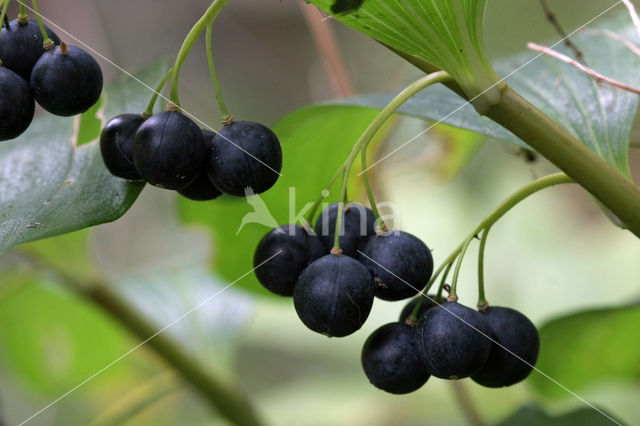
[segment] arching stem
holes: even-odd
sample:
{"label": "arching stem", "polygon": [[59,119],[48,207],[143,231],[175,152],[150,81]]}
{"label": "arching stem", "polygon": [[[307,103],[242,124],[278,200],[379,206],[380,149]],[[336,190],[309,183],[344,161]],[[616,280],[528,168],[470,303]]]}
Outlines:
{"label": "arching stem", "polygon": [[150,117],[153,115],[153,111],[156,103],[159,96],[172,74],[172,68],[170,68],[166,74],[156,88],[155,87],[154,93],[149,103],[146,108],[143,112],[142,115],[145,119]]}
{"label": "arching stem", "polygon": [[[48,50],[54,47],[54,43],[49,37],[43,24],[38,5],[37,0],[32,0],[33,9],[42,37],[44,50]],[[7,0],[7,5],[9,2]]]}
{"label": "arching stem", "polygon": [[485,293],[484,278],[484,256],[486,243],[488,234],[492,226],[487,226],[484,230],[481,237],[479,249],[478,260],[478,300],[477,305],[478,309],[482,311],[487,309],[489,305],[486,299]]}
{"label": "arching stem", "polygon": [[221,120],[224,125],[230,125],[233,120],[224,102],[220,86],[217,75],[213,58],[212,41],[213,21],[210,21],[207,27],[206,34],[206,50],[209,69],[213,86],[221,115]]}

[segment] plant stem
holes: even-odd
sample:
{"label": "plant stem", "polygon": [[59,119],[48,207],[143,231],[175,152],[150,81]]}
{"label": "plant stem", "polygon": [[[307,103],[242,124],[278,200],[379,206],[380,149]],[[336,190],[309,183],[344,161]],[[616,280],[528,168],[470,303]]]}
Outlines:
{"label": "plant stem", "polygon": [[479,414],[470,397],[463,381],[459,380],[452,380],[450,382],[456,396],[456,399],[459,403],[466,418],[469,425],[472,426],[483,426],[483,422]]}
{"label": "plant stem", "polygon": [[[0,13],[0,37],[1,35],[1,27],[4,25],[5,21],[6,14],[10,1],[8,0],[6,0],[4,4],[3,6],[2,4],[2,9]],[[0,64],[1,66],[1,61]]]}
{"label": "plant stem", "polygon": [[380,111],[354,145],[344,164],[344,171],[340,202],[338,209],[336,225],[336,248],[339,248],[339,230],[338,226],[341,222],[341,218],[344,208],[344,198],[349,173],[354,160],[358,153],[366,148],[380,128],[381,128],[388,118],[392,116],[406,101],[422,90],[434,84],[443,82],[450,81],[451,77],[445,71],[439,71],[422,77],[405,88]]}
{"label": "plant stem", "polygon": [[206,47],[207,57],[211,78],[215,93],[221,115],[221,122],[226,125],[231,124],[232,120],[232,117],[228,111],[223,99],[222,94],[217,75],[213,58],[212,42],[213,20],[208,25],[206,31]]}
{"label": "plant stem", "polygon": [[26,8],[24,4],[24,0],[21,0],[19,1],[20,5],[18,17],[18,21],[21,22],[25,22],[29,19],[28,18],[26,11]]}
{"label": "plant stem", "polygon": [[381,217],[375,199],[371,185],[367,169],[366,151],[366,147],[364,147],[361,152],[362,167],[365,187],[368,198],[377,224],[379,224],[380,230],[384,232],[388,231],[388,227]]}
{"label": "plant stem", "polygon": [[571,183],[576,183],[572,179],[563,173],[558,173],[549,175],[532,182],[521,188],[506,199],[473,230],[464,240],[445,260],[438,268],[425,287],[423,293],[425,296],[437,278],[444,269],[455,260],[465,247],[468,241],[472,240],[478,233],[487,228],[489,228],[514,207],[519,203],[529,196],[543,189],[560,184]]}
{"label": "plant stem", "polygon": [[492,226],[487,226],[482,233],[481,239],[479,247],[478,262],[478,299],[477,306],[479,310],[484,310],[488,307],[488,303],[486,299],[485,293],[484,278],[484,256],[486,243],[488,234]]}
{"label": "plant stem", "polygon": [[456,265],[454,271],[452,282],[451,291],[448,298],[449,301],[458,301],[457,291],[457,287],[459,274],[464,257],[469,246],[471,242],[474,238],[476,234],[468,236],[464,243],[460,252],[459,253]]}
{"label": "plant stem", "polygon": [[189,354],[181,343],[177,342],[165,332],[159,332],[157,327],[140,313],[138,309],[114,291],[107,283],[99,281],[86,282],[81,281],[52,264],[27,252],[16,252],[36,267],[52,271],[61,279],[61,283],[72,292],[80,295],[93,302],[112,316],[118,322],[141,340],[140,346],[144,345],[152,349],[162,358],[214,408],[218,411],[221,416],[229,420],[233,424],[244,426],[259,426],[263,424],[249,399],[239,388],[224,383],[203,366],[200,361]]}
{"label": "plant stem", "polygon": [[[32,0],[33,9],[42,37],[45,50],[49,49],[53,47],[53,41],[49,37],[43,24],[38,5],[37,0]],[[7,5],[9,2],[7,0]]]}
{"label": "plant stem", "polygon": [[142,116],[146,118],[153,116],[153,111],[157,100],[161,92],[172,74],[172,68],[170,68],[166,74],[156,88],[155,87],[154,93],[148,105],[144,111],[143,110]]}
{"label": "plant stem", "polygon": [[[499,102],[489,108],[485,115],[512,132],[555,165],[590,193],[619,218],[634,235],[640,236],[640,190],[637,186],[582,143],[561,126],[543,113],[506,84]],[[427,73],[438,71],[437,67],[419,58],[390,48],[396,53]],[[451,90],[468,99],[457,83],[449,81],[445,83]]]}
{"label": "plant stem", "polygon": [[306,221],[306,225],[312,224],[314,219],[317,211],[322,202],[326,197],[325,195],[330,189],[338,178],[344,169],[344,163],[334,174],[325,188],[321,192],[321,194],[312,206],[307,216]]}
{"label": "plant stem", "polygon": [[214,0],[210,6],[192,28],[186,37],[178,53],[173,69],[171,92],[170,98],[172,103],[179,107],[180,105],[178,93],[178,82],[180,70],[186,58],[200,35],[211,21],[212,23],[229,0]]}

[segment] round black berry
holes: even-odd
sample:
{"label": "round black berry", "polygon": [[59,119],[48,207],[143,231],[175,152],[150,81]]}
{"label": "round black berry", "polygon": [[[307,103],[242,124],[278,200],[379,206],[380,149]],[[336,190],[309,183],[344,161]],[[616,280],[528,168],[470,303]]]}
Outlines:
{"label": "round black berry", "polygon": [[306,326],[312,330],[330,337],[341,337],[349,335],[361,328],[368,316],[373,304],[375,287],[369,271],[355,259],[348,256],[329,254],[314,261],[301,274],[295,286],[293,298],[296,311],[299,317]]}
{"label": "round black berry", "polygon": [[168,189],[181,189],[193,182],[199,175],[206,159],[206,147],[201,129],[190,119],[181,113],[172,111],[166,111],[155,115],[145,121],[138,130],[135,137],[133,147],[133,158],[135,166],[143,178],[152,185]]}
{"label": "round black berry", "polygon": [[[439,304],[446,302],[446,300],[440,300],[439,303],[436,303],[437,295],[429,294],[423,301],[418,311],[417,316],[418,321],[421,319],[425,312]],[[399,322],[405,322],[409,317],[413,311],[416,305],[421,298],[421,296],[413,299],[406,304],[402,310],[399,317]]]}
{"label": "round black berry", "polygon": [[415,328],[403,323],[389,323],[379,328],[370,335],[363,346],[361,360],[364,371],[372,384],[380,389],[393,394],[405,394],[419,389],[430,377],[426,367],[418,355],[417,346],[417,336]]}
{"label": "round black berry", "polygon": [[385,300],[401,300],[416,295],[428,282],[433,271],[433,261],[430,250],[422,241],[411,234],[401,231],[391,231],[386,233],[374,235],[369,238],[359,259],[371,272],[376,283],[376,296]]}
{"label": "round black berry", "polygon": [[84,112],[93,106],[99,99],[103,88],[103,76],[99,65],[92,56],[80,48],[62,44],[43,53],[33,68],[30,79],[30,84],[34,91],[36,101],[46,110],[53,114],[61,116],[71,116]]}
{"label": "round black berry", "polygon": [[24,79],[11,70],[3,66],[0,66],[0,141],[9,140],[15,138],[24,132],[29,126],[33,118],[35,109],[35,104],[31,89]]}
{"label": "round black berry", "polygon": [[[340,235],[340,245],[345,255],[358,258],[358,251],[363,249],[368,239],[368,237],[375,234],[375,217],[371,209],[357,203],[349,203],[344,206],[344,211]],[[333,203],[324,209],[317,219],[314,228],[315,232],[321,239],[327,251],[331,250],[334,244],[335,230],[339,203]]]}
{"label": "round black berry", "polygon": [[271,292],[284,296],[293,296],[296,282],[304,269],[312,262],[325,254],[324,248],[317,236],[309,233],[301,226],[291,224],[281,226],[272,230],[263,237],[256,248],[253,261],[256,275],[260,283]]}
{"label": "round black berry", "polygon": [[484,386],[491,387],[498,387],[509,386],[519,382],[526,378],[532,370],[537,360],[539,349],[539,336],[536,328],[528,318],[518,311],[504,307],[490,307],[481,314],[488,324],[493,341],[490,354],[485,366],[470,376],[474,381]]}
{"label": "round black berry", "polygon": [[490,329],[484,318],[479,312],[455,302],[449,302],[431,309],[424,315],[418,325],[418,340],[419,352],[430,373],[437,377],[447,379],[457,379],[470,376],[483,367],[489,356],[491,350]]}
{"label": "round black berry", "polygon": [[231,124],[224,126],[212,140],[213,147],[207,167],[209,176],[214,185],[223,193],[235,196],[245,196],[249,190],[254,194],[262,193],[272,187],[278,179],[282,164],[282,150],[277,137],[269,128],[258,123],[246,121],[235,121]]}
{"label": "round black berry", "polygon": [[[17,73],[29,83],[33,67],[44,52],[42,36],[36,20],[29,20],[25,23],[21,23],[16,19],[10,22],[8,28],[2,26],[0,41],[0,56],[5,66]],[[60,45],[60,39],[52,30],[45,26],[48,36],[56,45]]]}
{"label": "round black berry", "polygon": [[[186,198],[196,201],[209,201],[217,198],[222,194],[211,182],[206,172],[205,165],[193,182],[184,188],[178,190],[177,192]],[[211,152],[212,147],[211,143],[215,133],[207,130],[202,131],[205,143],[207,155]]]}
{"label": "round black berry", "polygon": [[138,129],[145,120],[140,114],[122,114],[111,119],[102,130],[100,137],[100,148],[103,160],[108,170],[115,176],[130,180],[137,180],[142,179],[133,162],[132,153],[134,137]]}

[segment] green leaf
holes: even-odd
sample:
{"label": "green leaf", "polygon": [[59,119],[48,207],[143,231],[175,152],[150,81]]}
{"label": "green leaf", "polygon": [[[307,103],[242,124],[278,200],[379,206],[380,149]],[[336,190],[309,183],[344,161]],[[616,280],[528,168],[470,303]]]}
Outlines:
{"label": "green leaf", "polygon": [[[638,339],[638,325],[640,321],[640,306],[598,309],[576,313],[550,321],[540,328],[541,346],[540,356],[536,366],[541,371],[571,390],[577,392],[608,381],[640,381],[640,339]],[[539,373],[533,372],[527,382],[542,396],[548,398],[560,398],[570,396],[566,391]]]}
{"label": "green leaf", "polygon": [[[345,107],[316,106],[300,109],[285,117],[272,128],[280,139],[283,150],[283,165],[282,174],[275,186],[265,193],[248,199],[224,197],[211,202],[199,203],[181,199],[180,204],[183,220],[207,225],[217,249],[213,261],[216,271],[228,280],[234,280],[253,268],[252,253],[261,238],[274,226],[291,222],[293,216],[302,211],[304,206],[314,202],[331,177],[346,158],[352,146],[376,114],[376,110]],[[239,231],[244,216],[254,210],[248,201],[257,203],[264,202],[273,220],[266,224],[248,223]],[[238,286],[258,291],[262,295],[268,294],[257,281],[253,273],[239,281]],[[336,201],[338,190],[336,185],[328,202]],[[351,193],[352,200],[358,198]]]}
{"label": "green leaf", "polygon": [[[107,118],[121,113],[142,111],[150,96],[149,90],[134,79],[118,80],[106,88],[100,108],[91,110],[87,114],[73,119],[57,117],[47,114],[35,119],[28,131],[16,140],[0,143],[0,254],[12,247],[23,243],[57,235],[117,219],[128,210],[139,194],[143,185],[111,176],[103,164],[97,140],[101,126],[90,116],[102,111]],[[140,71],[135,77],[148,84],[153,85],[162,78],[168,66],[164,61]],[[93,141],[78,147],[78,142]]]}
{"label": "green leaf", "polygon": [[[550,416],[537,406],[529,405],[522,408],[507,419],[494,425],[497,426],[517,426],[521,425],[534,426],[610,426],[613,422],[601,413],[591,408],[582,408],[557,416]],[[607,412],[606,416],[611,416]]]}
{"label": "green leaf", "polygon": [[[490,104],[498,99],[499,89],[493,85],[500,80],[488,58],[484,44],[484,16],[487,0],[387,0],[385,1],[364,1],[359,8],[335,14],[335,19],[391,47],[422,59],[435,65],[451,74],[462,87],[470,98],[480,95],[478,102],[488,100]],[[337,2],[333,0],[309,0],[327,13],[332,13],[332,8]]]}
{"label": "green leaf", "polygon": [[[550,117],[566,128],[587,146],[625,175],[630,176],[628,152],[632,125],[638,105],[638,95],[597,83],[590,77],[567,64],[546,56],[536,58],[537,53],[528,52],[498,62],[495,67],[501,75],[508,76],[507,83]],[[481,133],[496,138],[526,146],[520,139],[490,120],[477,114],[473,107],[444,86],[440,85],[426,89],[400,108],[399,113],[431,121],[441,122]],[[640,87],[640,58],[629,50],[624,44],[601,33],[592,31],[580,33],[572,39],[582,50],[590,67],[607,76],[635,87]],[[381,108],[389,102],[393,96],[376,94],[335,101],[339,105],[354,105]],[[632,40],[637,37],[627,15],[623,14],[605,22],[599,27],[608,29]],[[564,48],[556,47],[560,51],[569,54]]]}

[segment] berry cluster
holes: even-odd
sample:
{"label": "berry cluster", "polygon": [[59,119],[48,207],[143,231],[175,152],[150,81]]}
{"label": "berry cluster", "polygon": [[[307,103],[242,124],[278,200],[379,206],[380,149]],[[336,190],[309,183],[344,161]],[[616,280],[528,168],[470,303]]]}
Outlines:
{"label": "berry cluster", "polygon": [[[433,267],[431,252],[423,242],[411,234],[400,231],[375,231],[376,222],[372,211],[359,204],[349,204],[344,211],[339,239],[341,251],[333,247],[339,203],[334,203],[322,211],[312,231],[309,226],[283,225],[267,233],[258,244],[254,257],[255,272],[260,283],[271,292],[284,296],[292,296],[295,309],[302,322],[312,330],[330,337],[344,337],[360,329],[370,313],[375,297],[390,301],[402,300],[416,295],[432,277]],[[524,315],[510,308],[490,307],[478,311],[459,304],[456,300],[447,301],[437,296],[420,296],[412,300],[404,307],[398,321],[384,325],[372,333],[364,344],[361,360],[364,371],[373,385],[389,393],[402,394],[418,390],[432,375],[444,379],[458,379],[468,377],[480,384],[489,387],[509,386],[526,378],[537,360],[539,340],[536,328]]]}
{"label": "berry cluster", "polygon": [[101,132],[100,141],[101,152],[106,166],[113,175],[130,180],[143,180],[155,186],[178,191],[184,197],[198,201],[212,200],[223,194],[243,197],[247,188],[256,194],[267,190],[275,184],[282,166],[282,153],[280,144],[275,134],[267,127],[254,122],[238,121],[228,123],[217,133],[200,129],[194,121],[176,110],[169,110],[147,118],[143,115],[131,114],[122,114],[109,121]]}
{"label": "berry cluster", "polygon": [[99,65],[91,55],[78,47],[65,45],[50,29],[43,26],[47,36],[44,40],[38,24],[33,20],[18,18],[3,26],[0,33],[0,117],[0,141],[16,138],[28,128],[34,116],[36,100],[47,112],[61,116],[70,116],[82,113],[92,107],[99,99],[103,86],[103,77]]}

